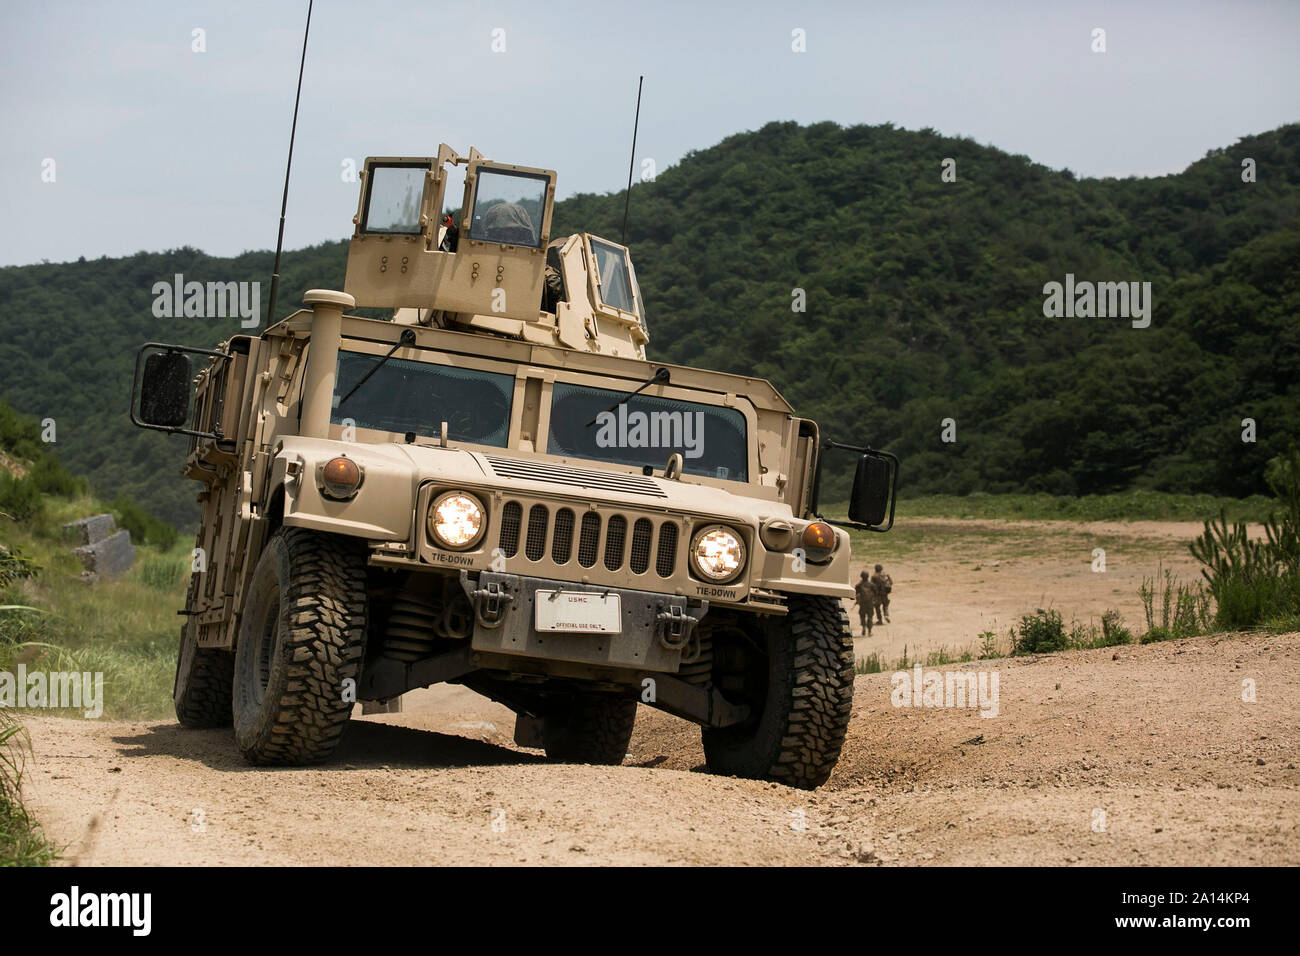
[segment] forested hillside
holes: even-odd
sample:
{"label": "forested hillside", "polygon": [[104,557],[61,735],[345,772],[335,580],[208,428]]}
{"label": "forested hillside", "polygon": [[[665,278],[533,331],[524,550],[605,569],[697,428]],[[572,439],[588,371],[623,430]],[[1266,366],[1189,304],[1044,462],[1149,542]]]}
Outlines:
{"label": "forested hillside", "polygon": [[[1293,441],[1300,418],[1300,124],[1283,127],[1211,153],[1180,174],[1152,179],[1082,180],[969,140],[893,128],[777,123],[732,137],[633,187],[629,239],[647,304],[654,358],[766,376],[829,437],[870,441],[900,454],[907,493],[1042,491],[1068,495],[1138,487],[1232,495],[1264,491],[1264,464]],[[107,496],[127,493],[173,521],[189,522],[193,490],[177,474],[184,440],[133,429],[126,418],[132,366],[138,343],[156,339],[209,346],[238,328],[238,320],[158,319],[151,312],[153,284],[179,273],[199,281],[262,280],[264,309],[272,255],[263,251],[225,260],[183,249],[122,258],[0,269],[0,396],[26,415],[56,419],[60,457]],[[1149,328],[1133,328],[1128,318],[1046,318],[1043,287],[1068,275],[1091,282],[1150,282],[1154,304]],[[279,313],[292,311],[308,287],[341,287],[347,246],[339,241],[285,254]],[[554,234],[583,230],[618,238],[623,208],[623,195],[577,195],[557,205]],[[1255,419],[1258,442],[1242,443],[1242,418]],[[941,420],[953,418],[956,442],[941,442]],[[1244,159],[1254,160],[1256,182],[1242,181]],[[946,158],[955,160],[956,182],[941,178]],[[802,289],[807,311],[791,311]]]}

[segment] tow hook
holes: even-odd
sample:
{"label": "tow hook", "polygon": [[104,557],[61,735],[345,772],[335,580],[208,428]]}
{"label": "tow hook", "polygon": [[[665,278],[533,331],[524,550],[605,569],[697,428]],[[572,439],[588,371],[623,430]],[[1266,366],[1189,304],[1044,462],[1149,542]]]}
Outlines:
{"label": "tow hook", "polygon": [[488,582],[486,587],[474,590],[471,596],[477,622],[486,628],[497,628],[503,623],[506,609],[513,601],[513,596],[498,582]]}
{"label": "tow hook", "polygon": [[659,640],[662,646],[669,650],[678,650],[686,646],[700,620],[685,613],[685,609],[679,605],[666,606],[660,604],[661,611],[655,616]]}

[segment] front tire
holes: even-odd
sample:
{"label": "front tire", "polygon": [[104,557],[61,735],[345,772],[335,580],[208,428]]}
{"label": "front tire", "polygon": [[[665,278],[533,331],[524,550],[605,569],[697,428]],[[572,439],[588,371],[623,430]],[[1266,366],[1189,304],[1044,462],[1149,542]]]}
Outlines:
{"label": "front tire", "polygon": [[767,622],[755,635],[763,652],[749,654],[745,685],[756,716],[747,723],[733,727],[702,729],[702,743],[710,772],[756,779],[769,779],[802,789],[814,789],[827,781],[839,759],[851,715],[854,674],[854,658],[851,625],[838,598],[791,595],[786,617]]}
{"label": "front tire", "polygon": [[362,552],[349,540],[296,528],[281,528],[270,538],[250,580],[235,657],[233,708],[236,741],[246,760],[259,765],[300,765],[324,760],[334,753],[352,711],[344,681],[357,681],[365,646],[367,609],[365,561]]}

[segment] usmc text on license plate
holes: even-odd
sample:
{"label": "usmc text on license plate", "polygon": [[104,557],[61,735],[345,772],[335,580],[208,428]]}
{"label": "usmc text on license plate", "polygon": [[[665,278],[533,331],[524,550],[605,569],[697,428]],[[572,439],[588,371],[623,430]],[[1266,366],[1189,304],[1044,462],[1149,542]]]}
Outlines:
{"label": "usmc text on license plate", "polygon": [[538,590],[535,595],[535,626],[537,631],[553,631],[603,633],[621,633],[621,604],[619,595],[588,592],[554,591]]}

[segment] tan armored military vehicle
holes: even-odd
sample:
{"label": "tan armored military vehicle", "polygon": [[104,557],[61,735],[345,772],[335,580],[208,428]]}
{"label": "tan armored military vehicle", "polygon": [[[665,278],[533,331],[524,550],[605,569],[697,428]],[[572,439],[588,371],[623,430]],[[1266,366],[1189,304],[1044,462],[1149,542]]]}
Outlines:
{"label": "tan armored military vehicle", "polygon": [[[236,335],[210,351],[151,343],[140,350],[132,415],[137,424],[191,436],[183,473],[201,484],[200,570],[191,577],[175,682],[176,715],[188,728],[233,724],[238,747],[255,764],[299,764],[330,757],[357,702],[383,702],[439,682],[460,683],[516,711],[516,741],[564,761],[619,764],[625,757],[639,701],[699,724],[710,770],[813,788],[826,780],[837,760],[850,716],[853,674],[851,631],[840,601],[851,596],[848,525],[886,531],[892,521],[897,461],[887,454],[826,441],[765,380],[647,361],[644,306],[627,247],[587,233],[550,239],[556,173],[459,156],[444,144],[436,157],[367,159],[343,291],[310,290],[303,309],[257,335]],[[847,448],[859,456],[846,523],[817,517],[818,479],[826,449]],[[450,173],[462,166],[465,180],[460,222],[443,213]],[[384,311],[382,320],[348,314],[355,308]]]}

